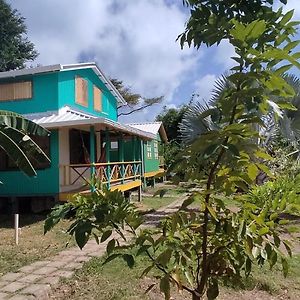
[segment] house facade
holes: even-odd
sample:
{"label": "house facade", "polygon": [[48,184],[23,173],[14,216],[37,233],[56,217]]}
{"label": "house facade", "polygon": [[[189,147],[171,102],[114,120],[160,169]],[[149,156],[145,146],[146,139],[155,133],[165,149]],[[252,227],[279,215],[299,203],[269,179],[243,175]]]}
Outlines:
{"label": "house facade", "polygon": [[129,191],[133,189],[140,189],[148,177],[160,176],[164,173],[160,163],[161,158],[158,152],[158,144],[168,141],[161,123],[135,124],[122,124],[118,121],[117,108],[127,103],[95,63],[84,63],[71,65],[56,65],[4,72],[0,72],[0,109],[16,112],[50,130],[50,137],[39,137],[35,140],[50,158],[51,164],[41,165],[36,162],[37,176],[31,179],[18,170],[3,151],[0,154],[0,174],[3,184],[0,188],[0,197],[33,197],[37,198],[52,196],[61,201],[67,201],[74,193],[88,191],[90,178],[96,177],[99,182],[111,189],[118,189],[122,191]]}

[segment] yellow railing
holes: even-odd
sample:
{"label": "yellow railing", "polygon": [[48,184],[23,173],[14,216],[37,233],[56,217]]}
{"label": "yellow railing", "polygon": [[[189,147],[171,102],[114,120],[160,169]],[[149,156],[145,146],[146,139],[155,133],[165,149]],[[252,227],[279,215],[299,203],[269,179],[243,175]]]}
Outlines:
{"label": "yellow railing", "polygon": [[111,184],[118,183],[123,183],[128,180],[140,179],[141,175],[141,161],[131,161],[127,162],[115,162],[105,163],[83,164],[77,164],[65,165],[61,166],[63,170],[63,181],[62,185],[65,186],[74,185],[79,182],[88,184],[92,174],[97,178],[100,184],[106,184],[109,188]]}

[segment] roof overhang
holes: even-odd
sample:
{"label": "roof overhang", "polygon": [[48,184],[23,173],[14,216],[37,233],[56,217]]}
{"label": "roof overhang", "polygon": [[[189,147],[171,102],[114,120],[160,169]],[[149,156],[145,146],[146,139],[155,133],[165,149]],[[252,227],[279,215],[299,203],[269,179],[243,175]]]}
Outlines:
{"label": "roof overhang", "polygon": [[95,73],[106,86],[110,92],[114,95],[120,105],[122,106],[127,104],[125,100],[112,83],[104,74],[101,70],[97,65],[97,64],[93,62],[88,63],[68,64],[58,64],[33,68],[29,68],[4,72],[0,72],[0,79],[20,77],[20,76],[33,75],[37,74],[46,73],[65,71],[75,70],[82,69],[92,69]]}

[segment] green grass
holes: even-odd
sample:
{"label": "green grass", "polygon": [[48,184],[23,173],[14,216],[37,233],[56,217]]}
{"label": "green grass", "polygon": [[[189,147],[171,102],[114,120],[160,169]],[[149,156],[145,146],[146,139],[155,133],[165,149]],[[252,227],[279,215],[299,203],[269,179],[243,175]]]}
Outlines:
{"label": "green grass", "polygon": [[131,270],[122,259],[117,259],[105,265],[102,265],[103,259],[96,258],[85,264],[82,270],[77,271],[74,277],[68,280],[65,280],[62,286],[53,293],[52,298],[57,299],[72,299],[76,300],[87,299],[110,300],[128,300],[149,299],[147,295],[144,295],[144,291],[147,289],[147,286],[143,287],[141,286],[140,275],[145,267],[144,262],[141,258],[138,263]]}
{"label": "green grass", "polygon": [[[177,199],[174,197],[166,197],[168,196],[162,197],[154,197],[144,196],[141,203],[138,203],[138,207],[142,210],[156,210],[160,208],[168,205],[175,201]],[[136,204],[137,202],[137,198],[133,196],[133,200]]]}
{"label": "green grass", "polygon": [[0,276],[8,272],[13,272],[25,265],[27,265],[35,261],[47,258],[54,255],[65,248],[68,242],[73,245],[72,240],[70,243],[70,237],[65,232],[65,230],[69,224],[67,220],[60,223],[52,230],[45,235],[43,233],[43,225],[44,221],[43,217],[33,216],[24,216],[20,215],[20,223],[21,227],[19,235],[19,246],[15,245],[14,240],[14,230],[12,227],[12,217],[4,216],[0,216],[0,241],[1,239],[0,248]]}
{"label": "green grass", "polygon": [[296,226],[298,225],[289,225],[291,226],[287,226],[286,228],[289,233],[300,233],[300,225]]}
{"label": "green grass", "polygon": [[[82,270],[77,271],[74,277],[64,281],[62,286],[53,293],[52,298],[57,299],[72,299],[76,300],[83,299],[115,300],[162,299],[157,284],[154,290],[148,295],[144,294],[145,290],[153,283],[158,283],[153,274],[145,279],[140,279],[141,272],[148,266],[149,262],[144,258],[139,258],[134,268],[130,269],[122,259],[117,259],[103,266],[103,259],[96,258],[85,264]],[[256,298],[259,299],[273,299],[278,295],[286,294],[291,298],[277,298],[280,299],[300,299],[300,255],[293,257],[290,261],[290,272],[286,279],[283,276],[278,265],[271,271],[267,266],[260,268],[255,266],[252,277],[244,280],[243,285],[236,285],[233,287],[221,287],[221,299],[250,299],[248,295],[259,294],[263,291],[264,298]],[[186,293],[185,295],[174,298],[177,299],[190,299]],[[178,292],[174,287],[173,292],[173,296]]]}

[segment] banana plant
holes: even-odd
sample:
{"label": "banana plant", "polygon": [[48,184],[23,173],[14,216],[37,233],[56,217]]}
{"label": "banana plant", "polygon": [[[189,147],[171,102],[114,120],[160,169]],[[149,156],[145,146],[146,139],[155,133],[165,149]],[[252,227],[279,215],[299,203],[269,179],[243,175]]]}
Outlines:
{"label": "banana plant", "polygon": [[36,172],[32,164],[33,161],[44,162],[50,162],[49,158],[31,137],[34,136],[46,136],[50,135],[50,132],[44,128],[16,113],[8,111],[0,110],[0,146],[19,169],[29,176],[36,176]]}

